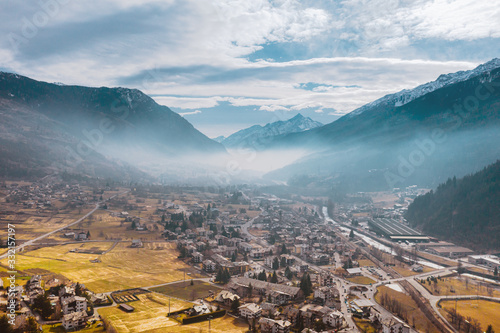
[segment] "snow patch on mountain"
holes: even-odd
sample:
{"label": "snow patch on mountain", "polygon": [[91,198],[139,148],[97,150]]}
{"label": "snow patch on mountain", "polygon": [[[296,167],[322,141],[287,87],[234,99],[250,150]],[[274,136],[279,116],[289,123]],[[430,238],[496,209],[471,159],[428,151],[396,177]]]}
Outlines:
{"label": "snow patch on mountain", "polygon": [[480,65],[472,70],[440,75],[435,81],[429,82],[421,85],[411,90],[405,89],[394,94],[387,95],[379,99],[369,103],[347,114],[346,117],[351,118],[379,105],[384,104],[398,107],[406,104],[424,95],[451,84],[465,81],[476,76],[482,75],[500,67],[500,59],[496,58],[488,62]]}
{"label": "snow patch on mountain", "polygon": [[244,147],[252,147],[256,148],[264,145],[272,140],[271,138],[276,136],[304,131],[318,127],[323,126],[322,123],[315,121],[308,117],[305,117],[299,113],[294,117],[288,120],[269,123],[264,126],[256,125],[250,127],[239,131],[233,134],[221,141],[223,145],[229,148]]}

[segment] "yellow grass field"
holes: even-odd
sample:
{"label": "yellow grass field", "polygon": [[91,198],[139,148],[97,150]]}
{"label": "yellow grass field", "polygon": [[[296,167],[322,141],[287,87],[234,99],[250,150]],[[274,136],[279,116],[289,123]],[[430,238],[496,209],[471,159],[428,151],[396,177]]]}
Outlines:
{"label": "yellow grass field", "polygon": [[[474,318],[480,322],[482,330],[485,331],[488,325],[492,325],[495,332],[500,332],[500,303],[486,301],[480,300],[463,300],[457,302],[457,312],[467,318],[468,317]],[[455,301],[444,301],[439,304],[444,308],[440,311],[446,318],[448,318],[446,311],[444,309],[449,309],[455,307]]]}
{"label": "yellow grass field", "polygon": [[[446,296],[453,295],[480,295],[487,296],[500,297],[500,290],[495,288],[488,288],[485,283],[481,283],[470,278],[462,277],[449,277],[438,280],[437,284],[432,283],[430,284],[426,281],[423,285],[431,294],[436,295]],[[451,291],[453,288],[454,292]],[[466,281],[468,278],[468,282]]]}
{"label": "yellow grass field", "polygon": [[397,264],[394,266],[392,266],[393,269],[400,274],[405,277],[419,274],[426,273],[434,271],[435,270],[426,266],[422,266],[423,270],[423,272],[414,272],[409,265],[402,263],[401,264]]}
{"label": "yellow grass field", "polygon": [[[176,321],[167,317],[168,313],[168,297],[154,293],[152,301],[146,294],[138,295],[139,301],[127,303],[135,308],[134,312],[127,313],[115,307],[98,309],[99,314],[109,321],[118,332],[128,333],[145,332],[149,333],[172,332],[182,332],[191,333],[208,332],[208,321],[187,325],[181,325]],[[217,319],[211,320],[211,332],[217,332],[221,333],[225,332],[234,333],[244,332],[248,329],[248,325],[244,321],[227,316]],[[171,299],[170,304],[171,311],[176,311],[185,308],[190,308],[193,304]]]}
{"label": "yellow grass field", "polygon": [[[150,332],[161,329],[165,331],[171,331],[167,327],[175,326],[179,323],[167,317],[169,309],[169,298],[158,294],[152,295],[152,299],[146,297],[151,295],[142,294],[138,295],[139,301],[131,302],[127,303],[135,308],[134,312],[128,313],[121,310],[117,306],[107,308],[97,309],[98,313],[104,318],[109,321],[112,326],[119,332]],[[170,311],[175,311],[191,307],[191,303],[170,299]]]}
{"label": "yellow grass field", "polygon": [[[131,229],[131,222],[123,222],[124,219],[116,216],[112,216],[110,212],[105,210],[99,210],[94,213],[91,218],[90,217],[73,227],[76,229],[82,229],[90,232],[91,236],[91,239],[96,240],[120,239],[127,240],[138,239],[154,241],[155,240],[164,240],[159,231],[152,232],[144,231],[139,232]],[[141,223],[151,224],[146,220],[141,220]],[[156,223],[150,223],[154,226]]]}
{"label": "yellow grass field", "polygon": [[426,318],[424,314],[419,308],[415,301],[410,296],[400,292],[394,290],[384,286],[380,286],[377,293],[375,297],[376,301],[380,304],[382,295],[388,294],[390,298],[398,300],[406,311],[410,325],[414,324],[416,329],[421,332],[439,333],[440,331]]}
{"label": "yellow grass field", "polygon": [[371,260],[367,259],[359,259],[358,262],[360,267],[375,266],[375,265]]}
{"label": "yellow grass field", "polygon": [[[17,260],[17,270],[40,269],[45,270],[62,275],[74,282],[84,283],[90,290],[100,293],[136,287],[144,287],[183,279],[185,270],[192,273],[190,277],[199,277],[188,265],[177,259],[178,253],[173,243],[145,243],[145,247],[137,249],[129,248],[130,243],[120,243],[109,253],[101,255],[68,252],[79,245],[73,244],[43,248],[18,255]],[[110,247],[113,243],[91,242],[87,247]],[[99,258],[101,262],[91,264],[90,260]],[[1,262],[5,264],[5,260]]]}
{"label": "yellow grass field", "polygon": [[361,284],[365,284],[367,285],[371,283],[375,283],[376,281],[365,276],[357,276],[353,277],[350,277],[346,279],[354,283]]}

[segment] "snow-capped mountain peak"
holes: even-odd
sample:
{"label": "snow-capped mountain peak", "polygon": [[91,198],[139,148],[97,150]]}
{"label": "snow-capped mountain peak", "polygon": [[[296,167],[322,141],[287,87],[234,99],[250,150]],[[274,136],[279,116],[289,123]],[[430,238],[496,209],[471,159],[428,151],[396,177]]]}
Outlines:
{"label": "snow-capped mountain peak", "polygon": [[257,147],[265,144],[271,140],[271,138],[276,136],[304,131],[318,127],[323,126],[323,124],[313,120],[298,113],[297,115],[292,118],[285,121],[278,121],[264,125],[266,126],[255,125],[237,132],[224,139],[221,143],[227,147]]}
{"label": "snow-capped mountain peak", "polygon": [[500,67],[500,58],[495,58],[490,61],[476,67],[475,69],[467,71],[460,71],[455,73],[443,74],[441,75],[434,81],[423,84],[413,89],[405,89],[399,92],[385,96],[379,99],[369,103],[357,109],[346,115],[348,117],[359,115],[365,111],[381,104],[385,104],[395,106],[402,106],[426,94],[434,91],[448,85],[464,81],[476,76],[484,74]]}

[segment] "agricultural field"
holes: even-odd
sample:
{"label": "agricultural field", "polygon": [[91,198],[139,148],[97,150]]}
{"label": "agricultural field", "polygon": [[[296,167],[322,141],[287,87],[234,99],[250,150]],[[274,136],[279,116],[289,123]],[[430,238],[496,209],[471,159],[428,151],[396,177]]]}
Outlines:
{"label": "agricultural field", "polygon": [[473,278],[463,277],[447,277],[440,280],[438,279],[436,283],[426,281],[422,285],[432,294],[441,296],[464,295],[478,295],[487,296],[500,297],[500,290],[486,283],[475,280]]}
{"label": "agricultural field", "polygon": [[169,301],[170,303],[170,311],[177,311],[182,309],[192,307],[191,303],[181,301],[174,299],[169,299],[168,297],[160,295],[143,294],[137,296],[140,301],[126,303],[136,309],[133,312],[129,313],[123,311],[116,306],[98,309],[98,313],[115,328],[117,332],[161,332],[170,331],[171,326],[179,325],[177,322],[167,317],[169,310]]}
{"label": "agricultural field", "polygon": [[375,299],[380,305],[383,295],[388,295],[389,298],[398,302],[401,304],[403,310],[406,314],[408,321],[410,325],[414,325],[416,329],[420,332],[425,332],[438,333],[441,331],[433,325],[419,308],[415,301],[410,296],[400,292],[394,290],[385,286],[381,286],[377,288],[378,292],[375,296]]}
{"label": "agricultural field", "polygon": [[498,315],[500,312],[500,303],[492,302],[481,300],[462,300],[460,301],[444,301],[440,303],[442,309],[440,310],[445,318],[449,318],[446,309],[450,309],[457,308],[457,312],[466,318],[470,317],[479,321],[481,325],[482,330],[485,331],[488,325],[492,325],[495,332],[500,332],[500,316]]}
{"label": "agricultural field", "polygon": [[[141,239],[145,241],[163,240],[164,239],[161,235],[161,230],[164,228],[159,226],[155,222],[141,221],[141,223],[151,224],[152,228],[152,231],[136,231],[131,229],[131,222],[124,222],[124,218],[118,217],[116,213],[104,210],[98,210],[94,214],[72,228],[79,230],[82,229],[90,232],[91,238],[93,240],[99,240],[120,239],[124,240]],[[71,231],[69,228],[65,232]]]}
{"label": "agricultural field", "polygon": [[212,285],[206,282],[195,280],[192,281],[193,285],[191,285],[191,281],[187,280],[186,282],[182,282],[163,286],[150,289],[153,291],[170,296],[186,300],[190,300],[193,301],[198,298],[204,298],[209,296],[211,290],[215,296],[221,289],[220,287]]}
{"label": "agricultural field", "polygon": [[7,213],[0,214],[0,239],[6,239],[7,233],[7,228],[8,224],[13,224],[15,227],[17,239],[19,241],[31,239],[74,222],[94,208],[92,207],[70,210],[62,210],[57,213],[53,212],[47,212],[37,213],[35,209],[22,209],[14,205],[8,205],[2,209]]}
{"label": "agricultural field", "polygon": [[[98,313],[115,328],[117,332],[124,333],[136,333],[140,332],[155,333],[169,332],[186,333],[191,333],[208,332],[208,321],[186,325],[181,325],[176,321],[167,317],[170,300],[170,311],[176,311],[186,308],[193,307],[192,303],[185,302],[157,294],[144,294],[139,296],[139,301],[127,303],[135,308],[133,312],[127,313],[116,307],[112,307],[97,309]],[[210,322],[212,333],[242,333],[247,331],[249,325],[244,321],[227,315],[223,317],[215,319]]]}
{"label": "agricultural field", "polygon": [[[97,293],[140,287],[151,286],[183,279],[185,272],[190,273],[192,277],[199,277],[196,271],[188,265],[177,259],[178,253],[173,243],[162,242],[154,243],[145,243],[145,248],[130,248],[130,242],[120,242],[109,252],[103,255],[69,252],[75,248],[75,244],[47,247],[17,255],[17,269],[23,271],[36,269],[59,274],[72,281],[85,284],[87,288]],[[100,242],[92,242],[91,247],[99,246]],[[108,241],[106,246],[111,247],[113,243]],[[98,258],[100,262],[89,262]],[[5,259],[1,263],[6,264]]]}

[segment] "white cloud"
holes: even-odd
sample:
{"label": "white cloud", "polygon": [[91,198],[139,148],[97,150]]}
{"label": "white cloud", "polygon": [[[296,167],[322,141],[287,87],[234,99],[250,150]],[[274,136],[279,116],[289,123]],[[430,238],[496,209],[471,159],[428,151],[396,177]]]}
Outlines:
{"label": "white cloud", "polygon": [[183,112],[178,114],[182,116],[183,116],[183,117],[187,115],[193,115],[200,114],[203,112],[200,110],[194,110],[196,111],[188,112]]}
{"label": "white cloud", "polygon": [[415,23],[413,30],[413,34],[418,38],[439,38],[449,40],[470,40],[489,37],[500,38],[500,7],[497,1],[487,1],[465,0],[450,1],[444,0],[435,0],[427,2],[424,6],[415,6],[408,15],[408,19]]}

